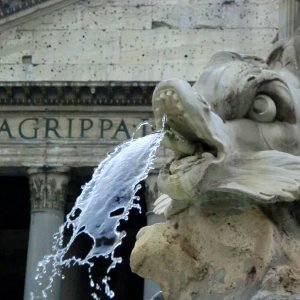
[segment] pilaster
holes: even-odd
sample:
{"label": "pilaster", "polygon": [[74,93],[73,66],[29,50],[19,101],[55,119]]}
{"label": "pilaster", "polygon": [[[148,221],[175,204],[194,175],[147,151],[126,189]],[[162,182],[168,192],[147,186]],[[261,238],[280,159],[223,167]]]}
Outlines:
{"label": "pilaster", "polygon": [[295,0],[281,0],[279,3],[279,38],[280,40],[289,38],[295,31],[300,25],[300,5],[299,1]]}

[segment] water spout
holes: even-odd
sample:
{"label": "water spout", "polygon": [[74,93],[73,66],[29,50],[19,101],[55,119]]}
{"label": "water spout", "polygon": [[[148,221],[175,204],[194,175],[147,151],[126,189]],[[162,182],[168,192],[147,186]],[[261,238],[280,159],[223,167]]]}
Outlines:
{"label": "water spout", "polygon": [[[62,225],[59,231],[54,237],[53,254],[46,255],[42,261],[38,264],[36,277],[37,285],[36,289],[32,294],[32,299],[47,299],[49,293],[51,293],[51,288],[53,280],[56,276],[61,276],[61,271],[63,267],[69,267],[75,265],[88,265],[90,285],[94,290],[91,296],[95,299],[100,299],[97,295],[97,291],[101,290],[100,284],[93,279],[92,272],[94,264],[93,259],[101,257],[108,258],[112,261],[107,269],[106,275],[102,280],[107,297],[113,298],[114,294],[109,285],[109,273],[116,265],[122,261],[122,257],[115,257],[115,250],[120,244],[126,233],[118,231],[118,226],[121,220],[127,220],[130,209],[135,208],[140,210],[139,197],[135,195],[141,187],[139,183],[146,179],[149,172],[153,167],[155,153],[164,135],[162,132],[157,132],[142,138],[132,139],[118,146],[95,170],[91,180],[85,185],[72,210],[67,216],[66,222]],[[69,251],[72,246],[81,235],[87,235],[92,242],[91,246],[85,257],[77,257],[69,255]],[[42,279],[48,267],[52,267],[52,273],[49,279],[47,286],[42,286]],[[66,243],[64,240],[64,231],[71,230],[72,234],[70,240]]]}

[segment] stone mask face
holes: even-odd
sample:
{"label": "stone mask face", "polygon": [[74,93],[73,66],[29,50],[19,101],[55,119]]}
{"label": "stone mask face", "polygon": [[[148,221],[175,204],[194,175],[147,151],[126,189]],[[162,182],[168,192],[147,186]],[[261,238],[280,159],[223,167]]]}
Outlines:
{"label": "stone mask face", "polygon": [[[166,116],[164,145],[174,151],[174,159],[162,169],[158,181],[160,190],[175,200],[183,201],[188,205],[193,202],[210,200],[206,197],[211,191],[218,192],[238,193],[264,204],[282,201],[293,201],[299,197],[300,173],[300,137],[299,130],[300,102],[300,91],[297,70],[297,53],[295,46],[300,38],[296,36],[289,43],[274,50],[266,63],[254,57],[242,57],[235,53],[221,52],[213,56],[197,82],[192,86],[184,80],[174,79],[163,81],[156,88],[153,95],[153,107],[157,129],[163,128],[162,119]],[[174,213],[181,209],[175,209]]]}

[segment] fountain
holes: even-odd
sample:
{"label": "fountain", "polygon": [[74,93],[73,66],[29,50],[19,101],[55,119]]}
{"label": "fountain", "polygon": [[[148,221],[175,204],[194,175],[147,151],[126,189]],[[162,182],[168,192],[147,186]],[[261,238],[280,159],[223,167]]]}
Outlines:
{"label": "fountain", "polygon": [[165,215],[168,221],[142,228],[138,234],[136,244],[131,255],[131,266],[134,272],[159,284],[162,291],[155,299],[175,300],[238,299],[244,300],[273,299],[300,299],[300,177],[300,101],[300,75],[299,71],[300,43],[300,29],[290,40],[277,46],[265,61],[256,57],[246,57],[230,52],[221,52],[214,55],[193,86],[183,80],[173,79],[160,82],[153,93],[153,107],[157,129],[161,128],[161,117],[166,114],[164,145],[174,151],[174,158],[163,167],[158,178],[159,189],[163,193],[155,203],[154,212]]}
{"label": "fountain", "polygon": [[[162,194],[154,203],[154,213],[166,215],[166,222],[142,228],[138,234],[136,244],[131,256],[131,266],[134,272],[159,284],[162,291],[152,299],[178,300],[233,299],[300,299],[300,208],[298,199],[300,195],[300,139],[299,135],[300,95],[299,80],[300,30],[291,40],[273,50],[266,62],[256,57],[246,57],[230,52],[221,52],[214,55],[196,83],[192,86],[184,80],[172,79],[160,82],[153,93],[153,104],[157,133],[121,145],[96,169],[92,179],[84,188],[66,222],[56,237],[56,254],[48,255],[39,265],[38,281],[49,264],[55,267],[48,286],[44,287],[40,296],[46,300],[54,276],[60,273],[60,268],[74,264],[88,264],[90,272],[93,266],[92,257],[110,257],[112,261],[107,273],[122,259],[114,256],[114,251],[126,233],[116,231],[120,220],[127,218],[129,209],[139,207],[135,194],[139,187],[138,183],[146,177],[153,164],[154,154],[160,142],[174,151],[174,158],[163,167],[158,178],[158,185]],[[69,249],[81,234],[87,235],[93,242],[90,250],[84,258],[68,257]],[[63,247],[63,230],[67,228],[72,229],[73,234],[67,244]],[[107,296],[113,298],[114,294],[109,287],[109,274],[103,278]],[[101,286],[90,277],[91,285],[95,287],[94,299],[98,299],[97,291]]]}

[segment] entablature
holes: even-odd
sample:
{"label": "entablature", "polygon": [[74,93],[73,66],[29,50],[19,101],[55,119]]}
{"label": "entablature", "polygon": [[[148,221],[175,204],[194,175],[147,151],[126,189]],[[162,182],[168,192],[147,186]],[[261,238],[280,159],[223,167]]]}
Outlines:
{"label": "entablature", "polygon": [[[0,87],[0,168],[57,167],[89,168],[97,166],[100,161],[119,144],[133,137],[141,137],[151,133],[153,121],[151,98],[156,83],[116,82],[87,82],[81,83],[45,82],[41,83],[31,82],[17,83],[1,82]],[[164,150],[160,149],[159,157],[165,157]],[[146,126],[145,121],[150,124]]]}

